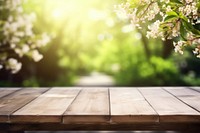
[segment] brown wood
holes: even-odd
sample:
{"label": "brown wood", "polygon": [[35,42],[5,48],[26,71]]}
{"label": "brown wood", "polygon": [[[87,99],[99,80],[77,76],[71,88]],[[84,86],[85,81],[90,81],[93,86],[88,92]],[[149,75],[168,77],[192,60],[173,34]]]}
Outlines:
{"label": "brown wood", "polygon": [[11,88],[8,92],[1,87],[0,89],[0,112],[0,131],[5,131],[5,133],[14,132],[18,132],[35,130],[46,131],[83,130],[108,130],[112,131],[131,130],[150,130],[159,131],[170,130],[194,132],[200,132],[200,91],[199,87],[155,87],[130,88],[126,87],[120,88],[93,88],[95,87],[81,89],[75,88],[68,88],[68,89],[57,87],[48,90],[47,88],[35,89],[15,89]]}
{"label": "brown wood", "polygon": [[10,120],[10,114],[11,114],[25,105],[40,95],[48,89],[43,88],[37,89],[29,88],[25,88],[27,89],[22,89],[18,91],[0,99],[0,122],[9,122]]}
{"label": "brown wood", "polygon": [[198,92],[194,90],[184,87],[165,87],[165,91],[166,90],[172,94],[185,103],[189,106],[190,106],[195,109],[199,111],[200,111],[200,92]]}
{"label": "brown wood", "polygon": [[124,88],[110,88],[110,97],[111,115],[111,121],[115,123],[115,122],[120,123],[147,122],[159,122],[159,117],[157,113],[154,110],[148,103],[136,88],[126,88],[122,87]]}
{"label": "brown wood", "polygon": [[24,133],[24,131],[0,131],[0,133]]}
{"label": "brown wood", "polygon": [[195,132],[196,133],[199,133],[200,129],[200,124],[198,123],[153,123],[133,123],[135,124],[127,123],[121,123],[111,124],[105,123],[91,124],[85,124],[81,123],[77,124],[68,124],[50,123],[30,124],[24,123],[18,124],[14,123],[11,123],[7,124],[0,124],[0,130],[13,131],[20,131],[18,130],[25,131],[187,131],[190,133],[194,133],[193,131],[197,131],[199,132]]}
{"label": "brown wood", "polygon": [[82,89],[80,93],[77,97],[64,114],[63,121],[65,123],[97,123],[108,122],[109,120],[109,105],[108,88],[84,88],[86,89]]}
{"label": "brown wood", "polygon": [[196,122],[200,122],[200,113],[190,107],[166,91],[160,88],[139,88],[139,89],[143,95],[156,111],[159,114],[160,118],[160,122]]}
{"label": "brown wood", "polygon": [[0,130],[0,133],[24,133],[24,131],[5,131],[1,132]]}
{"label": "brown wood", "polygon": [[187,87],[189,88],[197,91],[200,92],[200,87]]}
{"label": "brown wood", "polygon": [[20,89],[21,88],[0,88],[0,98],[8,95]]}
{"label": "brown wood", "polygon": [[11,115],[11,122],[26,122],[30,123],[37,122],[61,122],[62,118],[62,114],[66,111],[67,107],[70,105],[77,95],[79,93],[80,89],[76,88],[53,88],[41,95],[36,99],[31,102],[27,105],[20,109],[18,111]]}

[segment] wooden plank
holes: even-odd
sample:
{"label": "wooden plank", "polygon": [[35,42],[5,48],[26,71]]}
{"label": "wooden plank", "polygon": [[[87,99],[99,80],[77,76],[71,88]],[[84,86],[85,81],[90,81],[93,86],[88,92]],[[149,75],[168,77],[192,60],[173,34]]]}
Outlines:
{"label": "wooden plank", "polygon": [[200,122],[200,113],[190,107],[182,102],[178,99],[164,90],[160,88],[148,88],[150,89],[143,88],[139,88],[139,89],[143,95],[156,111],[159,114],[160,118],[160,122]]}
{"label": "wooden plank", "polygon": [[145,122],[158,122],[159,120],[158,114],[157,114],[144,98],[136,88],[110,88],[110,97],[111,115],[111,121],[115,123],[115,122],[120,123]]}
{"label": "wooden plank", "polygon": [[12,113],[11,120],[13,122],[57,122],[61,122],[62,118],[62,114],[65,112],[69,105],[70,105],[77,95],[79,93],[80,89],[76,88],[70,88],[64,87],[66,88],[53,88],[25,106],[13,114]]}
{"label": "wooden plank", "polygon": [[48,89],[42,88],[38,89],[28,88],[24,88],[26,89],[22,89],[18,91],[0,99],[0,122],[9,122],[10,120],[9,116],[14,112],[22,107],[37,97],[47,90]]}
{"label": "wooden plank", "polygon": [[189,88],[197,91],[200,92],[200,87],[194,86],[190,87]]}
{"label": "wooden plank", "polygon": [[83,88],[80,93],[72,104],[67,110],[64,114],[63,118],[63,122],[66,123],[103,123],[109,121],[109,102],[108,89],[106,88]]}
{"label": "wooden plank", "polygon": [[200,111],[200,93],[194,90],[186,88],[187,87],[165,87],[164,89],[166,90],[177,97],[179,99],[185,103],[199,111]]}
{"label": "wooden plank", "polygon": [[[99,124],[99,123],[89,124],[81,123],[75,124],[71,124],[51,123],[4,123],[0,123],[0,130],[5,131],[51,131],[55,131],[49,133],[53,133],[56,131],[74,131],[73,133],[80,133],[78,132],[76,131],[83,131],[81,133],[85,133],[89,131],[119,131],[117,132],[112,132],[115,133],[126,133],[123,131],[139,131],[135,133],[151,133],[150,131],[161,131],[159,132],[151,132],[154,133],[165,133],[165,132],[162,131],[170,131],[166,133],[172,133],[171,131],[178,131],[178,133],[186,133],[187,130],[188,132],[189,133],[199,133],[200,129],[200,123],[133,123],[135,124],[129,123],[121,123],[113,124],[103,123]],[[133,133],[135,132],[127,132],[129,133]],[[184,131],[185,132],[180,132],[180,131]],[[93,133],[95,132],[90,132]],[[172,132],[175,133],[177,132]]]}
{"label": "wooden plank", "polygon": [[20,89],[21,88],[0,88],[0,98],[10,94]]}

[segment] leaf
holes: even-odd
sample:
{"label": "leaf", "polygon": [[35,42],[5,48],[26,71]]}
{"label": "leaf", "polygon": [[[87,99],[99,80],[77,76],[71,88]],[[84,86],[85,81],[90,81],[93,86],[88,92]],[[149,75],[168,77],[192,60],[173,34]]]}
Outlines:
{"label": "leaf", "polygon": [[180,34],[181,38],[185,41],[187,40],[185,37],[187,32],[182,22],[181,21],[180,30]]}
{"label": "leaf", "polygon": [[183,19],[183,24],[184,26],[187,30],[192,32],[193,34],[200,35],[200,31],[194,28],[192,24],[188,22]]}
{"label": "leaf", "polygon": [[176,17],[180,16],[174,11],[171,11],[166,13],[168,16],[178,16]]}
{"label": "leaf", "polygon": [[168,16],[164,19],[165,23],[167,21],[169,21],[179,18],[175,15],[170,15],[172,16]]}
{"label": "leaf", "polygon": [[178,4],[182,4],[182,2],[178,0],[170,0],[170,2]]}

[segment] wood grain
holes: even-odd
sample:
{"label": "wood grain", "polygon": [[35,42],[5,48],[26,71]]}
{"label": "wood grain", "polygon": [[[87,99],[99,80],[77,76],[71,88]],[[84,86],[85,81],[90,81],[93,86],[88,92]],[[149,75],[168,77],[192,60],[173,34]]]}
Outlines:
{"label": "wood grain", "polygon": [[108,119],[109,113],[109,104],[108,89],[106,88],[84,88],[77,97],[64,114],[63,121],[65,123],[100,123],[109,121],[109,117]]}
{"label": "wood grain", "polygon": [[20,89],[21,88],[0,88],[0,98],[8,95]]}
{"label": "wood grain", "polygon": [[44,88],[36,89],[30,88],[24,88],[26,89],[22,89],[18,91],[0,99],[0,122],[6,122],[10,121],[10,115],[17,110],[24,106],[31,101],[40,95],[48,89]]}
{"label": "wood grain", "polygon": [[141,122],[158,122],[159,120],[159,118],[157,114],[144,98],[136,88],[110,88],[110,97],[111,115],[111,121],[115,123],[115,122],[120,123],[131,123],[136,122],[134,123]]}
{"label": "wood grain", "polygon": [[194,90],[184,87],[178,88],[179,87],[174,88],[176,87],[165,87],[164,89],[166,90],[177,97],[179,99],[185,103],[199,111],[200,111],[200,93]]}
{"label": "wood grain", "polygon": [[38,122],[61,122],[62,120],[62,115],[75,98],[79,92],[81,90],[77,88],[52,88],[52,89],[43,94],[36,99],[31,102],[27,105],[22,108],[13,114],[11,116],[11,121],[14,122]]}
{"label": "wood grain", "polygon": [[199,93],[200,91],[200,87],[196,87],[198,86],[194,87],[196,86],[192,87],[194,86],[188,88],[198,91]]}
{"label": "wood grain", "polygon": [[166,91],[160,88],[161,89],[156,88],[156,89],[151,88],[147,89],[143,88],[139,88],[139,89],[143,95],[156,111],[159,114],[160,118],[160,122],[178,122],[200,122],[200,113],[190,107]]}

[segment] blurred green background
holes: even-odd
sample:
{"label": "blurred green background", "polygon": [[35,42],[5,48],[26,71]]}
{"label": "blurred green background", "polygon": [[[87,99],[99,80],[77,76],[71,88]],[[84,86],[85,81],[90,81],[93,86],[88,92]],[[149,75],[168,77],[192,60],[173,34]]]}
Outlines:
{"label": "blurred green background", "polygon": [[164,42],[158,39],[147,39],[145,33],[147,24],[144,24],[141,30],[134,29],[127,20],[121,20],[114,11],[114,5],[118,4],[122,1],[112,0],[107,1],[97,0],[28,0],[23,6],[24,10],[28,13],[32,12],[36,13],[37,18],[34,24],[34,32],[37,34],[45,32],[52,37],[51,42],[45,47],[40,50],[44,57],[40,62],[36,63],[27,58],[22,59],[23,65],[22,70],[18,73],[13,75],[6,71],[0,70],[0,86],[73,86],[80,77],[84,75],[89,75],[93,72],[98,72],[103,73],[112,77],[115,83],[114,86],[174,86],[191,85],[196,86],[200,85],[200,61],[192,54],[194,53],[187,52],[182,55],[175,54],[173,50],[173,45],[171,40]]}

